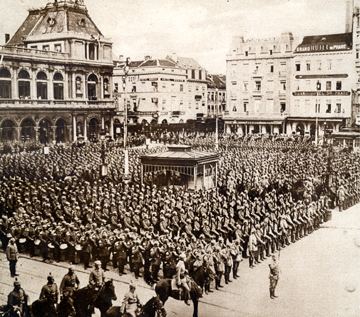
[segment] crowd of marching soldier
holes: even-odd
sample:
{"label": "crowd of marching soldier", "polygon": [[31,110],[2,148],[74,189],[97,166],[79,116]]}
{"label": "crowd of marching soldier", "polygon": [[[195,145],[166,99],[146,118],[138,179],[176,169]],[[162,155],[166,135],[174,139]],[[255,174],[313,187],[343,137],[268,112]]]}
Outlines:
{"label": "crowd of marching soldier", "polygon": [[[164,151],[164,147],[130,150],[130,171],[132,178],[129,184],[123,182],[124,155],[122,148],[108,144],[106,159],[109,169],[107,178],[100,178],[101,145],[89,143],[81,146],[53,146],[47,156],[38,152],[0,155],[0,212],[0,238],[4,249],[10,239],[14,238],[20,251],[42,256],[44,260],[82,262],[85,268],[90,267],[92,261],[100,260],[105,271],[111,264],[122,276],[127,265],[137,278],[142,274],[147,283],[158,280],[159,276],[170,277],[174,274],[179,254],[186,253],[189,271],[206,263],[212,270],[216,288],[221,287],[223,276],[226,283],[238,277],[237,270],[240,262],[245,258],[249,259],[249,267],[253,267],[271,254],[309,234],[327,220],[330,204],[338,205],[341,211],[359,202],[359,174],[360,158],[358,154],[335,149],[329,162],[329,150],[313,146],[306,140],[275,140],[270,138],[254,140],[244,139],[228,140],[220,146],[219,179],[218,187],[208,191],[189,192],[185,188],[169,186],[160,188],[152,183],[148,177],[148,184],[140,184],[139,157],[144,154]],[[213,150],[210,136],[200,140],[195,136],[183,136],[182,142],[197,144],[199,149]],[[210,279],[204,288],[210,292]]]}

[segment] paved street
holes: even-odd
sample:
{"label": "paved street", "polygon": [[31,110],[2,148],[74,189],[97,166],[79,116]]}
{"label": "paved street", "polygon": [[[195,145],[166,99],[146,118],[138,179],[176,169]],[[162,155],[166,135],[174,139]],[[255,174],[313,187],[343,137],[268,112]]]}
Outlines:
{"label": "paved street", "polygon": [[[239,271],[241,278],[234,281],[220,290],[203,297],[199,306],[199,317],[212,316],[310,316],[360,316],[360,204],[346,211],[341,213],[334,210],[332,220],[324,224],[323,228],[282,250],[280,256],[281,275],[276,292],[279,298],[271,300],[269,296],[268,259],[253,269],[249,269],[247,260],[241,263]],[[39,258],[31,259],[22,256],[18,263],[19,278],[32,301],[38,297],[42,285],[46,283],[46,277],[50,271],[59,285],[62,277],[67,271],[67,266],[62,263],[48,264],[41,262]],[[8,263],[3,253],[0,253],[0,272],[1,276],[0,293],[0,304],[4,304],[8,294],[11,290],[13,281],[9,274]],[[128,284],[132,277],[131,273],[120,277],[113,271],[105,273],[107,277],[114,278],[118,299],[114,305],[120,305],[123,297],[128,288]],[[170,299],[165,306],[169,316],[192,316],[192,306],[188,307],[183,303]],[[141,280],[138,280],[138,293],[144,303],[153,296],[154,291]],[[76,266],[78,276],[82,286],[86,286],[90,270],[84,271],[81,266]]]}

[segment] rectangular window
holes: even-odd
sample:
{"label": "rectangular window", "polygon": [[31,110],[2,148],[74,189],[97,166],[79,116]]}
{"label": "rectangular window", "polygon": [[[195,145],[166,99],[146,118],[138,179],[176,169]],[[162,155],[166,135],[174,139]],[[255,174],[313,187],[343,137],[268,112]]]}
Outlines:
{"label": "rectangular window", "polygon": [[328,60],[328,70],[331,70],[332,68],[332,60]]}
{"label": "rectangular window", "polygon": [[341,90],[342,88],[342,82],[341,81],[337,81],[336,84],[336,90]]}
{"label": "rectangular window", "polygon": [[331,90],[331,81],[326,81],[326,90]]}
{"label": "rectangular window", "polygon": [[136,92],[136,85],[133,85],[132,88],[132,92]]}
{"label": "rectangular window", "polygon": [[248,56],[248,51],[245,51],[245,56]]}
{"label": "rectangular window", "polygon": [[180,84],[180,92],[183,92],[183,84]]}
{"label": "rectangular window", "polygon": [[271,51],[270,49],[269,54],[272,55],[273,53],[272,49]]}
{"label": "rectangular window", "polygon": [[286,81],[280,81],[282,91],[286,91]]}
{"label": "rectangular window", "polygon": [[331,113],[331,100],[327,100],[326,102],[327,106],[326,113]]}
{"label": "rectangular window", "polygon": [[195,79],[195,70],[192,70],[192,79]]}
{"label": "rectangular window", "polygon": [[270,67],[270,72],[273,73],[274,71],[274,66],[272,64]]}
{"label": "rectangular window", "polygon": [[55,44],[54,46],[54,50],[57,52],[62,52],[62,49],[61,44]]}
{"label": "rectangular window", "polygon": [[315,113],[320,113],[320,100],[316,100],[315,107]]}
{"label": "rectangular window", "polygon": [[261,81],[255,81],[255,90],[257,91],[261,91]]}
{"label": "rectangular window", "polygon": [[49,45],[43,45],[42,48],[42,50],[47,51],[51,50],[50,49]]}
{"label": "rectangular window", "polygon": [[312,70],[311,69],[311,65],[309,61],[306,63],[307,72],[308,71]]}
{"label": "rectangular window", "polygon": [[114,83],[114,92],[118,92],[119,87],[118,83]]}
{"label": "rectangular window", "polygon": [[243,82],[243,87],[244,91],[248,91],[248,82]]}
{"label": "rectangular window", "polygon": [[274,82],[272,81],[268,81],[267,84],[267,91],[274,91]]}
{"label": "rectangular window", "polygon": [[341,111],[341,102],[339,101],[337,101],[336,106],[336,111],[337,113],[341,113],[342,109]]}
{"label": "rectangular window", "polygon": [[11,98],[11,81],[0,81],[0,98],[4,98],[9,99]]}
{"label": "rectangular window", "polygon": [[62,100],[64,99],[63,90],[63,84],[61,83],[54,83],[54,99],[58,100]]}
{"label": "rectangular window", "polygon": [[296,66],[296,71],[300,71],[301,70],[301,66],[300,63],[298,63],[294,66]]}
{"label": "rectangular window", "polygon": [[280,104],[281,112],[284,112],[286,109],[286,103],[285,102],[281,102]]}
{"label": "rectangular window", "polygon": [[322,70],[322,62],[321,61],[317,61],[317,70]]}
{"label": "rectangular window", "polygon": [[199,80],[202,80],[202,72],[203,71],[199,70]]}
{"label": "rectangular window", "polygon": [[30,98],[30,82],[28,81],[19,81],[18,83],[19,95],[19,99],[26,99]]}
{"label": "rectangular window", "polygon": [[47,98],[47,83],[45,82],[37,82],[37,99],[41,99],[46,100]]}
{"label": "rectangular window", "polygon": [[247,112],[248,110],[248,103],[246,100],[243,104],[244,108],[244,112]]}
{"label": "rectangular window", "polygon": [[37,45],[33,45],[29,47],[32,49],[37,49],[38,48]]}

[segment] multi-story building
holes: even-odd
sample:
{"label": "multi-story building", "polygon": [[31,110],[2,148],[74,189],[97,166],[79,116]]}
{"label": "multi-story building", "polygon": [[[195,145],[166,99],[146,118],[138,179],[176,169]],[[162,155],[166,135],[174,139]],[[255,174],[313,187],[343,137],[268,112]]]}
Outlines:
{"label": "multi-story building", "polygon": [[112,74],[113,68],[112,43],[107,39],[103,35],[93,22],[82,0],[60,0],[48,3],[44,8],[29,11],[28,16],[14,35],[5,45],[0,47],[0,132],[1,141],[12,140],[38,140],[42,142],[63,142],[75,140],[80,137],[85,140],[98,135],[102,128],[113,136],[113,118],[115,107],[112,96]]}
{"label": "multi-story building", "polygon": [[291,93],[290,87],[291,75],[292,61],[294,46],[294,38],[292,33],[282,33],[281,37],[259,40],[246,40],[240,36],[234,36],[227,59],[227,73],[226,78],[227,100],[225,115],[223,116],[226,132],[233,131],[240,134],[255,133],[284,133],[285,129],[285,119],[289,112],[289,108]]}
{"label": "multi-story building", "polygon": [[142,124],[140,125],[157,124],[164,124],[185,123],[189,120],[193,120],[203,117],[206,112],[206,72],[192,59],[188,59],[180,58],[175,60],[173,55],[164,59],[154,59],[149,56],[145,56],[144,60],[138,61],[131,61],[126,76],[124,70],[124,63],[115,61],[114,76],[114,89],[118,104],[118,114],[115,119],[116,123],[124,121],[124,104],[128,103],[128,110],[127,115],[129,125]]}
{"label": "multi-story building", "polygon": [[352,91],[356,89],[356,73],[354,65],[354,55],[352,39],[352,32],[348,33],[310,36],[304,37],[301,43],[295,48],[292,66],[293,81],[292,82],[292,98],[291,102],[290,113],[287,119],[287,133],[307,134],[314,135],[317,130],[319,135],[324,133],[325,126],[337,133],[341,126],[346,126],[346,120],[351,119],[352,97]]}
{"label": "multi-story building", "polygon": [[222,75],[214,75],[208,74],[207,79],[208,79],[207,92],[207,117],[214,118],[217,116],[221,117],[225,111],[226,103],[226,76]]}
{"label": "multi-story building", "polygon": [[196,61],[192,58],[182,57],[178,57],[174,52],[171,56],[167,56],[167,59],[176,63],[176,65],[186,70],[187,77],[186,86],[186,98],[185,105],[188,116],[187,116],[189,120],[201,119],[206,115],[207,111],[207,74],[205,69]]}
{"label": "multi-story building", "polygon": [[[124,103],[128,103],[128,121],[130,125],[134,124],[138,124],[179,123],[185,122],[189,116],[187,109],[186,84],[187,77],[186,70],[178,66],[172,61],[165,59],[153,59],[149,56],[145,56],[144,60],[130,62],[127,76],[125,77],[123,64],[114,68],[114,90],[118,96],[119,116],[115,119],[123,122],[123,117]],[[125,91],[123,84],[125,79]]]}

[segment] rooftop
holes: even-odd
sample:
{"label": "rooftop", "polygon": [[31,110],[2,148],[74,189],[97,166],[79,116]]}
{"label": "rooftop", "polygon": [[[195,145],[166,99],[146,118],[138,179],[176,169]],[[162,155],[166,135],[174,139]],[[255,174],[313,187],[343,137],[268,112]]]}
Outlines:
{"label": "rooftop", "polygon": [[298,45],[295,51],[297,53],[308,52],[329,51],[348,50],[352,50],[352,33],[343,33],[339,34],[332,34],[324,35],[306,36],[304,37],[302,43]]}

